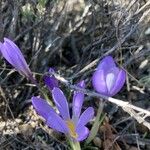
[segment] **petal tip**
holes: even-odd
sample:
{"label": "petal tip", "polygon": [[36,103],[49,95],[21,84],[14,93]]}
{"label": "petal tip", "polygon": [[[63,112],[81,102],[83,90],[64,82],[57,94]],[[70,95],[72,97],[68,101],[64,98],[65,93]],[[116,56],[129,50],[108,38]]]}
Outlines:
{"label": "petal tip", "polygon": [[85,80],[81,80],[77,85],[82,88],[85,88]]}
{"label": "petal tip", "polygon": [[49,73],[55,73],[55,72],[54,68],[50,67],[49,69]]}
{"label": "petal tip", "polygon": [[62,92],[58,87],[54,87],[52,90],[52,94],[56,92]]}
{"label": "petal tip", "polygon": [[108,55],[109,56],[105,56],[100,62],[97,68],[98,69],[100,69],[105,70],[105,71],[110,69],[111,68],[116,66],[115,62],[112,56]]}
{"label": "petal tip", "polygon": [[[85,127],[80,127],[82,128],[78,131],[77,132],[79,136],[77,139],[77,141],[82,141],[86,139],[88,137],[89,133],[89,129],[88,128],[84,126]],[[81,129],[82,129],[82,130],[81,131]]]}
{"label": "petal tip", "polygon": [[35,102],[37,97],[33,96],[31,99],[32,103],[34,103]]}
{"label": "petal tip", "polygon": [[4,43],[7,42],[12,43],[13,41],[8,38],[4,37]]}

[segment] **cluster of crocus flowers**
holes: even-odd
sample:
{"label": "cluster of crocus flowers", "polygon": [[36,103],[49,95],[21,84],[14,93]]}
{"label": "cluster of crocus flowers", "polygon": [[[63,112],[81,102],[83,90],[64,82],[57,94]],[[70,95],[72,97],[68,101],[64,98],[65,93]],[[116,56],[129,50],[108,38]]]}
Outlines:
{"label": "cluster of crocus flowers", "polygon": [[106,56],[99,64],[96,70],[93,75],[92,79],[92,83],[95,90],[100,93],[107,96],[113,96],[119,92],[123,86],[125,82],[126,76],[126,72],[122,69],[117,67],[115,63],[113,58],[110,56]]}
{"label": "cluster of crocus flowers", "polygon": [[[49,105],[47,101],[41,98],[37,97],[32,97],[32,102],[33,106],[40,116],[41,115],[45,120],[47,125],[53,129],[63,133],[72,140],[81,141],[87,138],[89,131],[86,125],[94,116],[94,111],[92,107],[88,107],[81,115],[81,111],[84,99],[84,94],[78,91],[74,91],[72,106],[72,114],[70,116],[68,103],[66,98],[62,91],[59,88],[58,81],[53,75],[49,76],[45,75],[44,78],[44,82],[48,88],[52,93],[53,100],[60,114],[57,114],[55,110]],[[123,86],[125,82],[126,76],[126,72],[122,69],[116,66],[114,59],[110,56],[106,56],[99,64],[94,73],[92,79],[92,83],[95,90],[101,94],[108,96],[113,96],[119,92]],[[2,55],[18,72],[26,77],[30,80],[37,85],[36,81],[32,75],[31,71],[28,66],[24,57],[17,45],[14,42],[7,38],[5,38],[3,43],[0,42],[0,56]],[[81,88],[85,88],[85,84],[83,80],[77,85]],[[53,68],[49,68],[49,73],[54,72]],[[99,119],[99,115],[97,115],[98,119]],[[99,128],[99,125],[95,126]]]}
{"label": "cluster of crocus flowers", "polygon": [[[92,119],[94,115],[94,111],[92,107],[88,107],[81,115],[81,110],[84,98],[84,94],[79,92],[74,92],[72,110],[72,118],[69,112],[69,108],[67,100],[63,93],[59,88],[55,87],[54,87],[52,91],[52,96],[55,104],[59,112],[59,114],[57,114],[53,108],[43,99],[36,97],[32,97],[32,102],[33,106],[40,116],[41,115],[45,120],[47,125],[51,128],[55,130],[63,133],[68,137],[73,140],[77,141],[81,141],[85,139],[88,136],[89,132],[88,128],[85,125]],[[78,85],[81,87],[85,86],[83,81]]]}
{"label": "cluster of crocus flowers", "polygon": [[23,75],[29,79],[34,83],[36,83],[35,79],[33,77],[30,69],[29,68],[23,55],[18,47],[14,42],[7,38],[4,38],[4,42],[2,44],[0,41],[0,52],[3,57],[16,69],[19,73]]}

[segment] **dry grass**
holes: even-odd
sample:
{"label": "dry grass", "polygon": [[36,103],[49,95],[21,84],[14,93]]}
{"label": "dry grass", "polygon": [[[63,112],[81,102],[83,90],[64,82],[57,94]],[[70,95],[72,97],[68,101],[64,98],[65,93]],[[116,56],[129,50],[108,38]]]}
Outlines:
{"label": "dry grass", "polygon": [[[2,41],[4,37],[8,37],[14,40],[20,48],[36,77],[42,83],[42,75],[48,71],[48,68],[54,66],[59,74],[67,78],[70,82],[74,83],[82,79],[86,79],[87,88],[91,89],[91,75],[98,61],[106,55],[111,55],[116,59],[117,63],[127,71],[128,75],[126,85],[122,91],[115,98],[126,100],[135,105],[147,110],[150,108],[149,96],[150,97],[150,36],[150,0],[90,0],[92,1],[76,0],[72,1],[66,0],[29,0],[25,1],[21,0],[0,0],[0,40]],[[31,96],[39,94],[39,91],[24,78],[12,69],[12,67],[1,59],[0,62],[0,140],[0,149],[5,150],[56,149],[67,149],[67,144],[63,136],[52,131],[46,127],[33,110],[30,101]],[[122,110],[115,106],[107,103],[103,111],[108,115],[100,129],[96,139],[91,143],[87,149],[91,146],[103,150],[117,150],[121,149],[126,150],[150,150],[150,137],[149,130],[142,125],[138,123],[131,117]],[[86,105],[91,105],[96,108],[98,105],[97,100],[86,96],[87,100]],[[65,90],[62,85],[62,89]]]}

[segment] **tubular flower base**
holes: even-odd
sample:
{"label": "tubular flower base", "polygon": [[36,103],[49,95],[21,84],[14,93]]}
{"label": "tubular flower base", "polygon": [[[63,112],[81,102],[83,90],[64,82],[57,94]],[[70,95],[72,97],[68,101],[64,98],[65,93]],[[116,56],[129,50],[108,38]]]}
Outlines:
{"label": "tubular flower base", "polygon": [[0,41],[0,52],[5,59],[21,74],[25,76],[29,79],[34,83],[36,83],[35,79],[34,79],[30,70],[25,60],[23,55],[20,50],[14,42],[7,38],[4,38],[4,42],[2,44]]}
{"label": "tubular flower base", "polygon": [[[46,124],[53,129],[63,133],[70,139],[74,141],[81,141],[88,137],[89,132],[88,128],[85,126],[89,121],[89,120],[93,118],[94,114],[94,111],[92,107],[88,107],[80,116],[80,113],[82,106],[84,95],[84,94],[76,92],[74,94],[73,112],[73,115],[71,119],[70,115],[67,100],[63,93],[59,88],[55,87],[54,87],[52,91],[52,96],[56,106],[58,108],[59,112],[60,115],[58,115],[50,105],[44,100],[40,98],[36,97],[32,97],[32,103],[35,109],[38,113],[40,115],[46,120]],[[80,86],[82,87],[83,83],[82,81]]]}
{"label": "tubular flower base", "polygon": [[126,72],[124,70],[117,67],[112,57],[110,56],[106,56],[99,64],[96,70],[93,75],[92,79],[92,83],[95,90],[101,94],[108,96],[113,96],[119,92],[123,86],[125,82],[126,76]]}

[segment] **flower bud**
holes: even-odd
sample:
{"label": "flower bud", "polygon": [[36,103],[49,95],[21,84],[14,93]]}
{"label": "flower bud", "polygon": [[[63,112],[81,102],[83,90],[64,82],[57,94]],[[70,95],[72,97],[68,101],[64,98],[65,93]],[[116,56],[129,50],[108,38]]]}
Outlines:
{"label": "flower bud", "polygon": [[23,55],[18,47],[14,42],[7,38],[4,38],[4,42],[2,43],[0,43],[0,52],[5,59],[21,74],[28,78],[29,79],[34,83],[36,83],[35,79],[34,79],[30,70],[27,64]]}
{"label": "flower bud", "polygon": [[115,63],[113,58],[110,56],[106,56],[99,64],[96,70],[93,75],[92,79],[92,83],[95,90],[101,94],[108,96],[113,96],[119,92],[123,86],[125,82],[126,76],[126,72],[122,69],[118,68]]}

